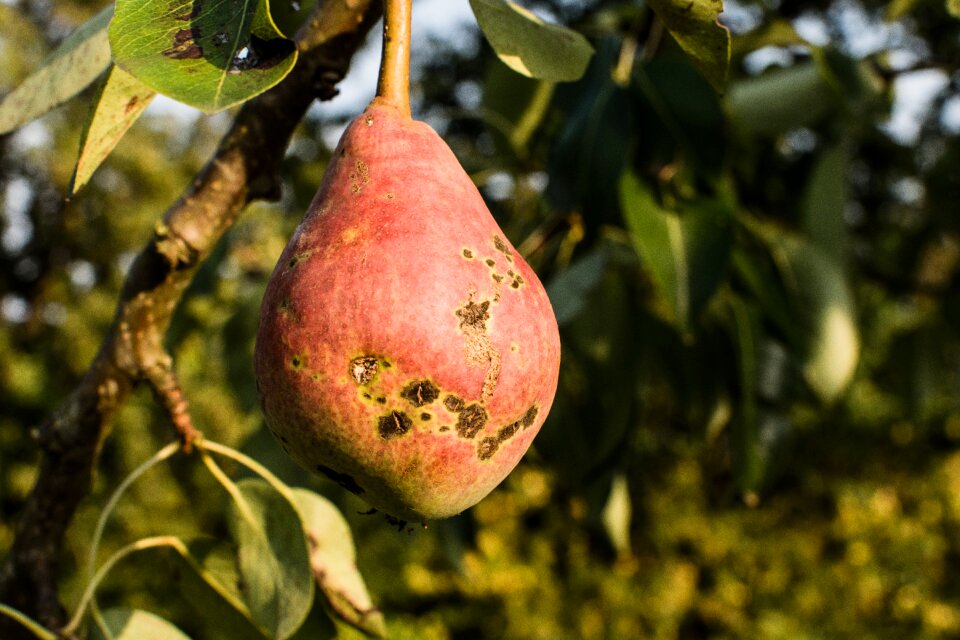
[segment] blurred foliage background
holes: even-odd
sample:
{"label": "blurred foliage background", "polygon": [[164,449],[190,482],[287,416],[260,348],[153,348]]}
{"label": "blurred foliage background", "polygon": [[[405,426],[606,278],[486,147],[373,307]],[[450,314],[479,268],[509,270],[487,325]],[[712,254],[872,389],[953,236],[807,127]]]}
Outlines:
{"label": "blurred foliage background", "polygon": [[[361,568],[395,638],[935,638],[960,636],[960,246],[960,22],[955,1],[726,2],[723,20],[735,36],[727,93],[716,96],[642,2],[551,0],[523,4],[588,36],[598,51],[584,79],[553,86],[524,78],[503,67],[470,25],[415,43],[415,111],[442,133],[477,182],[505,231],[547,284],[561,327],[564,358],[556,404],[532,451],[495,494],[461,517],[400,534],[350,495],[291,466],[262,427],[250,366],[258,303],[272,266],[312,196],[351,107],[313,110],[286,157],[282,201],[251,207],[205,266],[180,308],[168,340],[197,424],[210,438],[247,451],[292,484],[313,487],[337,502],[354,528]],[[6,551],[39,460],[30,433],[79,380],[109,323],[125,270],[160,215],[202,166],[229,122],[229,113],[208,118],[157,100],[76,199],[64,201],[87,103],[77,100],[0,140],[0,554]],[[134,486],[108,530],[108,549],[150,534],[222,533],[226,497],[195,461],[180,458]],[[129,471],[172,437],[148,393],[125,406],[105,446],[94,491],[76,519],[63,554],[64,598],[78,599],[78,570],[104,499]],[[68,31],[100,9],[101,1],[0,2],[0,95],[15,86]],[[160,564],[143,558],[122,564],[101,599],[161,611],[195,637],[214,637],[215,628],[181,597]],[[350,80],[373,89],[374,78],[357,73]]]}

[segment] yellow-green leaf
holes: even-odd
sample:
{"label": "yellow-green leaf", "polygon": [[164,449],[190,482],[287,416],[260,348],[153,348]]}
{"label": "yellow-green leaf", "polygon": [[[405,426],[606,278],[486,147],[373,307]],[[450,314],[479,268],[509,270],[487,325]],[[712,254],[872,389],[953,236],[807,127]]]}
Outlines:
{"label": "yellow-green leaf", "polygon": [[104,79],[89,118],[82,133],[79,155],[68,193],[73,195],[85,185],[95,170],[110,153],[129,128],[146,108],[156,93],[132,76],[114,65]]}
{"label": "yellow-green leaf", "polygon": [[722,0],[649,0],[649,4],[680,46],[691,58],[696,66],[716,91],[723,93],[726,82],[731,52],[731,44],[729,30],[718,22],[718,18],[723,9]]}
{"label": "yellow-green leaf", "polygon": [[112,13],[112,7],[108,7],[89,20],[68,37],[42,64],[37,70],[0,102],[0,134],[6,133],[21,126],[46,113],[74,96],[92,83],[110,65],[110,47],[107,36],[107,29]]}

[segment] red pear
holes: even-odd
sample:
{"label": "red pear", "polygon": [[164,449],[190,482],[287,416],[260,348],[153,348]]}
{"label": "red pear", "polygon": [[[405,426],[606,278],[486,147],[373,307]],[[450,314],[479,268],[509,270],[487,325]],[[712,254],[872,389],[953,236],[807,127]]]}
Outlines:
{"label": "red pear", "polygon": [[275,268],[263,299],[255,357],[256,374],[267,426],[296,462],[333,480],[391,516],[404,520],[423,521],[453,516],[476,504],[506,477],[527,450],[546,417],[556,392],[560,354],[557,324],[543,285],[503,234],[453,152],[427,124],[415,121],[393,106],[377,99],[347,128],[326,171],[322,185]]}

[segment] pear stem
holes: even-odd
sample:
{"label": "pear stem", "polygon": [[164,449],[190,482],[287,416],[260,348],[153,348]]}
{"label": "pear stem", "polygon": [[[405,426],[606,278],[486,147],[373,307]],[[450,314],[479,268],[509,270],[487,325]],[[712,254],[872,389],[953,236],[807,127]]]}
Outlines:
{"label": "pear stem", "polygon": [[407,117],[411,117],[409,87],[412,0],[384,0],[384,19],[382,57],[377,90],[377,98],[380,103],[390,104]]}

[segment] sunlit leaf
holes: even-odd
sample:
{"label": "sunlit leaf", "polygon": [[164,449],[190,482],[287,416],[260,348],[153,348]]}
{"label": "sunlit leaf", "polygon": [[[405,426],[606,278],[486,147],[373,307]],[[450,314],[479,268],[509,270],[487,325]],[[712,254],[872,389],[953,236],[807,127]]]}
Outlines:
{"label": "sunlit leaf", "polygon": [[620,195],[625,222],[642,261],[653,277],[667,306],[669,318],[687,331],[724,276],[730,258],[731,234],[728,211],[718,202],[706,200],[690,205],[680,212],[666,211],[657,201],[650,189],[631,172],[625,172],[621,178]]}
{"label": "sunlit leaf", "polygon": [[632,508],[629,487],[626,477],[621,474],[615,475],[610,487],[610,492],[602,511],[602,521],[607,534],[613,546],[619,553],[624,555],[629,554],[631,550],[630,527],[632,519]]}
{"label": "sunlit leaf", "polygon": [[841,265],[816,246],[795,236],[780,233],[770,235],[772,252],[789,291],[793,294],[794,304],[807,331],[803,354],[803,374],[810,388],[825,402],[835,401],[852,380],[859,358],[860,338],[857,326],[853,297]]}
{"label": "sunlit leaf", "polygon": [[36,71],[0,102],[0,134],[8,132],[40,116],[74,96],[93,82],[110,65],[110,47],[107,36],[107,28],[112,15],[112,7],[108,7],[89,20],[68,37],[43,63]]}
{"label": "sunlit leaf", "polygon": [[310,543],[310,563],[321,591],[331,609],[340,619],[374,637],[386,637],[386,626],[382,613],[374,606],[362,577],[356,565],[356,553],[351,532],[347,523],[340,512],[330,501],[307,489],[294,489],[293,494],[296,505],[301,515],[306,533]]}
{"label": "sunlit leaf", "polygon": [[[188,636],[168,621],[152,613],[143,610],[122,608],[113,608],[103,612],[102,617],[113,640],[190,640]],[[97,632],[96,637],[103,637]]]}
{"label": "sunlit leaf", "polygon": [[307,544],[299,515],[293,505],[265,481],[252,477],[237,483],[239,491],[230,511],[229,526],[238,546],[237,556],[243,597],[253,617],[275,638],[288,638],[301,626],[312,606],[314,589]]}
{"label": "sunlit leaf", "polygon": [[94,107],[82,133],[78,160],[69,188],[70,194],[74,194],[84,186],[97,168],[113,149],[129,128],[146,108],[156,93],[117,66],[111,66],[94,101]]}
{"label": "sunlit leaf", "polygon": [[593,48],[583,36],[568,28],[547,23],[527,9],[507,0],[470,0],[470,4],[482,31],[498,56],[509,67],[526,76],[554,82],[573,81],[582,76],[593,53]]}
{"label": "sunlit leaf", "polygon": [[195,0],[172,4],[165,0],[118,0],[115,16],[110,26],[110,42],[116,64],[156,91],[206,112],[215,112],[246,100],[270,88],[282,79],[295,64],[297,56],[293,42],[283,37],[269,16],[266,0],[227,0],[215,3]]}
{"label": "sunlit leaf", "polygon": [[722,93],[725,89],[731,50],[729,30],[718,22],[718,18],[723,9],[722,0],[649,0],[649,4],[683,50],[690,56],[694,63],[716,91]]}

